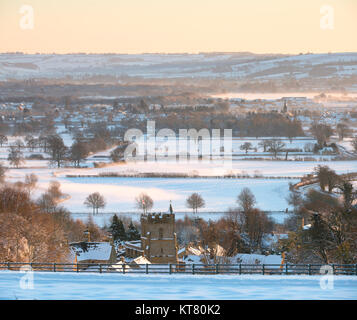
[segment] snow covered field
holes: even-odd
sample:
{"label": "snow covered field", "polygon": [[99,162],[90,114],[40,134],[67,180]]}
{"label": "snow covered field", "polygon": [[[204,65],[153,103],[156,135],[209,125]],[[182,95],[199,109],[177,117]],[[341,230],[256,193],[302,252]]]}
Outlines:
{"label": "snow covered field", "polygon": [[[72,299],[108,299],[131,300],[142,299],[146,300],[167,299],[212,299],[216,300],[227,299],[237,300],[242,299],[300,299],[304,300],[317,299],[357,299],[357,276],[334,276],[333,281],[333,288],[329,288],[321,276],[255,276],[245,275],[241,276],[211,275],[133,275],[111,274],[86,274],[64,273],[33,273],[33,289],[21,289],[20,280],[26,274],[12,271],[1,271],[0,276],[0,299],[29,299]],[[323,285],[319,286],[321,281]]]}
{"label": "snow covered field", "polygon": [[[42,161],[43,165],[41,169],[41,161],[27,161],[28,168],[18,169],[9,169],[6,174],[8,182],[23,181],[26,174],[35,173],[39,179],[38,188],[34,194],[36,198],[47,189],[50,180],[59,180],[63,192],[70,195],[70,198],[61,204],[74,213],[83,213],[91,211],[83,206],[83,202],[90,193],[99,192],[107,199],[107,205],[103,212],[135,212],[134,199],[142,192],[148,193],[153,199],[155,203],[153,210],[158,211],[167,211],[169,200],[172,200],[175,211],[189,211],[185,206],[186,197],[194,192],[201,193],[206,202],[206,207],[201,209],[200,212],[225,211],[229,206],[234,206],[237,195],[245,187],[251,188],[257,199],[257,204],[260,209],[267,211],[279,211],[284,210],[288,207],[285,198],[288,193],[289,182],[294,183],[298,179],[268,179],[268,177],[286,176],[300,177],[313,171],[314,167],[320,164],[329,166],[338,173],[357,172],[357,161],[311,161],[307,162],[279,161],[236,161],[232,163],[232,169],[229,170],[214,163],[198,162],[191,163],[159,162],[155,163],[141,162],[122,164],[115,164],[102,168],[64,168],[58,169],[45,167],[48,162]],[[204,175],[223,175],[230,172],[253,175],[257,173],[263,174],[265,178],[251,179],[176,178],[172,178],[98,177],[98,174],[115,173],[133,175],[150,172],[159,173],[180,173]],[[70,178],[66,175],[89,175],[94,177]]]}
{"label": "snow covered field", "polygon": [[264,210],[268,210],[275,211],[284,210],[287,206],[285,198],[288,194],[288,182],[297,182],[297,180],[282,180],[274,179],[270,180],[260,179],[207,179],[151,178],[106,178],[66,178],[60,180],[64,192],[71,194],[71,199],[62,204],[73,212],[83,212],[83,202],[89,193],[97,191],[101,192],[107,200],[108,204],[105,210],[107,212],[132,212],[137,211],[134,205],[134,200],[141,192],[145,192],[153,198],[154,202],[153,211],[167,211],[170,199],[176,211],[189,211],[185,205],[185,201],[190,194],[197,192],[205,199],[206,207],[198,211],[223,211],[235,205],[236,198],[243,188],[249,187],[255,195],[257,199],[257,205]]}
{"label": "snow covered field", "polygon": [[[15,169],[11,168],[8,172],[9,176],[23,177],[30,172],[42,176],[55,174],[56,176],[61,177],[68,175],[92,175],[114,173],[129,175],[135,175],[141,173],[174,173],[209,176],[214,176],[223,175],[231,173],[238,174],[246,174],[253,176],[257,173],[266,177],[300,177],[313,172],[314,168],[320,165],[327,165],[339,174],[357,171],[357,161],[295,161],[241,160],[223,163],[222,161],[216,161],[212,162],[204,161],[179,162],[171,161],[143,162],[137,161],[124,164],[111,164],[102,168],[63,168],[59,169],[53,168],[48,168],[48,161],[34,160],[26,160],[26,162],[22,167],[27,169]],[[35,172],[29,168],[37,167]],[[5,160],[1,162],[7,164]],[[85,165],[89,165],[88,161]]]}

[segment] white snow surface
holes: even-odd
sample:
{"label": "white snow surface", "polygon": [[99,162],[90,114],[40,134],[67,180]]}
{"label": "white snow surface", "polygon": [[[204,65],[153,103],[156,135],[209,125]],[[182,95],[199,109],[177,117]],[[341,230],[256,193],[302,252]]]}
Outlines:
{"label": "white snow surface", "polygon": [[199,300],[204,299],[220,300],[225,299],[237,300],[242,299],[252,299],[256,300],[269,299],[298,299],[302,300],[321,299],[357,299],[357,276],[333,276],[333,288],[327,289],[324,276],[287,276],[269,275],[265,276],[241,275],[230,276],[226,275],[141,275],[126,274],[54,273],[34,272],[33,277],[34,289],[21,289],[20,280],[26,274],[12,271],[0,271],[0,299],[13,300],[17,299],[60,300],[64,299],[75,300],[87,299],[150,300],[166,299],[170,300],[177,299]]}
{"label": "white snow surface", "polygon": [[[48,168],[46,161],[27,160],[25,168],[17,169],[11,168],[6,173],[6,180],[10,182],[24,180],[26,174],[35,173],[39,179],[38,186],[33,195],[35,199],[45,192],[51,180],[56,180],[61,183],[61,189],[64,193],[70,195],[61,204],[73,213],[88,213],[92,210],[85,207],[83,203],[85,199],[90,193],[99,192],[107,199],[107,206],[99,212],[104,213],[136,213],[135,198],[142,192],[147,193],[154,201],[153,211],[166,211],[170,200],[172,201],[175,212],[188,211],[185,204],[187,197],[194,192],[200,193],[206,201],[206,207],[199,210],[200,214],[207,212],[221,212],[236,205],[236,197],[244,187],[250,188],[257,198],[257,205],[260,209],[270,211],[284,211],[288,206],[285,198],[288,194],[288,189],[289,182],[296,183],[299,179],[269,179],[269,177],[299,177],[312,172],[317,165],[328,165],[338,173],[357,172],[357,161],[234,161],[230,169],[218,165],[214,163],[184,163],[166,162],[150,163],[140,162],[124,164],[113,164],[103,168]],[[136,178],[135,174],[152,172],[157,173],[185,173],[191,175],[224,175],[231,172],[241,174],[245,173],[253,176],[258,170],[264,177],[253,179],[226,179],[204,178]],[[110,174],[108,173],[133,175],[133,177],[98,177],[99,174]],[[83,176],[88,175],[89,177],[70,178],[66,175]]]}

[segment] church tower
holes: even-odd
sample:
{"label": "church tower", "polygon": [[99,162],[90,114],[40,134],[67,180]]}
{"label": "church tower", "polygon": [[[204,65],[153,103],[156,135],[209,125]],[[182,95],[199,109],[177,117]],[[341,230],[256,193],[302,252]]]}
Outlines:
{"label": "church tower", "polygon": [[141,248],[145,257],[152,263],[178,263],[178,254],[177,239],[175,231],[175,215],[173,211],[171,203],[170,202],[169,213],[163,213],[141,214]]}

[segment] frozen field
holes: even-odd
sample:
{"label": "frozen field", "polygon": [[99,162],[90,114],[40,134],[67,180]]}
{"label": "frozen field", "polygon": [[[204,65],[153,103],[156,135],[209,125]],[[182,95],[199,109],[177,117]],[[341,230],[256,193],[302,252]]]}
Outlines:
{"label": "frozen field", "polygon": [[321,276],[252,276],[246,275],[242,276],[208,275],[195,276],[189,275],[150,275],[92,274],[58,273],[34,273],[33,284],[33,289],[21,289],[20,280],[25,274],[16,272],[2,271],[0,275],[0,299],[8,299],[12,300],[19,299],[59,299],[68,299],[72,300],[87,299],[117,299],[121,300],[140,299],[148,300],[165,299],[212,299],[216,300],[227,299],[237,300],[242,299],[299,299],[303,300],[318,299],[357,299],[357,276],[334,276],[333,281],[333,288],[326,289],[326,282],[322,281],[324,286],[320,287]]}
{"label": "frozen field", "polygon": [[[101,169],[101,172],[125,172],[133,174],[143,172],[183,173],[193,174],[194,173],[210,176],[227,174],[232,172],[238,174],[248,174],[252,176],[258,173],[266,177],[275,177],[279,176],[286,177],[301,177],[311,172],[319,165],[326,165],[333,169],[338,173],[357,172],[357,161],[272,161],[238,160],[231,163],[215,162],[193,162],[189,163],[181,162],[177,163],[173,161],[165,161],[153,163],[147,162],[142,162],[130,163],[123,165],[118,165]],[[84,169],[82,174],[86,174]]]}
{"label": "frozen field", "polygon": [[257,200],[257,205],[264,210],[276,211],[283,210],[287,207],[285,198],[288,194],[288,183],[297,181],[298,180],[271,179],[273,180],[257,179],[229,179],[169,178],[106,178],[69,178],[61,179],[61,183],[63,191],[71,195],[72,198],[62,204],[73,212],[83,212],[84,207],[83,202],[88,194],[97,191],[101,192],[107,200],[108,204],[103,212],[132,212],[137,211],[134,205],[135,198],[142,192],[145,192],[153,198],[154,202],[153,211],[167,211],[170,199],[175,210],[180,211],[188,211],[185,205],[186,198],[193,193],[198,192],[205,200],[206,206],[198,211],[224,211],[230,207],[235,206],[236,198],[243,188],[249,187],[255,195]]}
{"label": "frozen field", "polygon": [[[285,198],[288,194],[288,184],[299,181],[295,179],[267,179],[271,177],[300,177],[312,171],[319,164],[328,165],[338,173],[357,172],[357,161],[298,162],[292,161],[237,161],[233,162],[231,169],[214,163],[190,163],[160,162],[154,163],[142,162],[123,164],[113,164],[103,168],[54,168],[40,167],[40,161],[27,161],[28,168],[14,169],[8,170],[6,179],[11,182],[23,180],[26,174],[35,173],[39,177],[38,188],[34,194],[36,198],[47,189],[50,180],[56,180],[60,182],[62,191],[71,197],[61,204],[74,213],[80,213],[91,212],[83,204],[84,200],[90,193],[99,192],[107,199],[107,207],[101,212],[135,212],[134,199],[142,192],[149,194],[155,202],[153,210],[158,211],[166,211],[170,200],[172,201],[175,211],[188,211],[185,205],[186,197],[194,192],[200,193],[206,201],[206,207],[201,209],[200,212],[221,212],[234,205],[237,196],[243,188],[247,187],[251,189],[257,198],[257,206],[264,211],[279,211],[284,210],[288,207]],[[204,178],[168,178],[100,177],[96,175],[113,173],[120,174],[133,175],[150,172],[155,173],[183,173],[191,175],[223,175],[229,173],[254,175],[259,173],[265,177],[256,179],[226,179]],[[66,175],[89,175],[89,177],[70,178]]]}
{"label": "frozen field", "polygon": [[[229,162],[217,161],[190,161],[192,162],[179,161],[181,162],[169,161],[145,162],[141,161],[131,162],[123,164],[110,164],[102,168],[48,168],[48,161],[32,160],[27,160],[21,169],[10,169],[7,175],[12,176],[24,177],[29,172],[42,176],[54,175],[61,177],[68,175],[92,175],[112,173],[131,175],[135,175],[141,173],[175,173],[192,175],[215,176],[223,175],[232,173],[237,174],[247,174],[251,176],[258,174],[268,177],[301,177],[311,172],[319,165],[327,165],[339,174],[351,172],[357,172],[357,161],[297,161],[241,160]],[[83,165],[90,166],[90,160]],[[6,161],[0,161],[6,164]],[[34,172],[33,168],[37,169]]]}

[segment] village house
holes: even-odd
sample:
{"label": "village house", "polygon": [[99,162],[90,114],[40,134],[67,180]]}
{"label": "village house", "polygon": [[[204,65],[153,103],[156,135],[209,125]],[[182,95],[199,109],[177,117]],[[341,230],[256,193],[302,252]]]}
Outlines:
{"label": "village house", "polygon": [[107,242],[78,242],[74,243],[70,243],[70,249],[71,251],[70,256],[70,260],[75,263],[82,264],[101,264],[99,263],[106,264],[115,263],[117,258],[115,248],[111,243]]}

